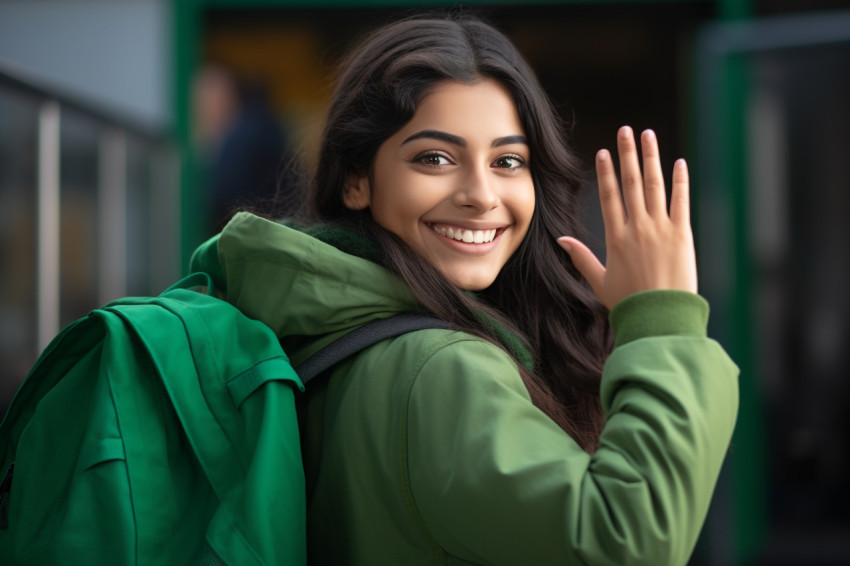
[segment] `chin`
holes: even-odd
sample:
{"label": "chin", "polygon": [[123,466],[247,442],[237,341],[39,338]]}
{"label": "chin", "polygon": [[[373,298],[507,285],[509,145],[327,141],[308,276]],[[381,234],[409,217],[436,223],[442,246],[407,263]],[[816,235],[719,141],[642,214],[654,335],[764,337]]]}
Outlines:
{"label": "chin", "polygon": [[489,287],[495,279],[495,277],[467,276],[452,276],[448,274],[444,274],[454,285],[463,290],[470,291],[480,291]]}

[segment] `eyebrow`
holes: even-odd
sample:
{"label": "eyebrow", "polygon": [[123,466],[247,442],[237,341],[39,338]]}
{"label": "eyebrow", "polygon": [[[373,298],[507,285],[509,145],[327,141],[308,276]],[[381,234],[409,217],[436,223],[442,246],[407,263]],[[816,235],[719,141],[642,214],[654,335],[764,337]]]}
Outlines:
{"label": "eyebrow", "polygon": [[496,139],[492,142],[491,147],[497,147],[505,145],[517,144],[521,144],[528,145],[528,141],[526,137],[521,135],[512,135],[510,136],[502,137]]}
{"label": "eyebrow", "polygon": [[[430,139],[434,139],[462,147],[468,146],[466,140],[459,136],[445,132],[436,130],[423,130],[413,134],[404,140],[401,145],[403,145],[415,140],[425,138]],[[513,144],[521,144],[528,145],[527,137],[520,135],[513,135],[494,139],[490,147],[496,147]]]}

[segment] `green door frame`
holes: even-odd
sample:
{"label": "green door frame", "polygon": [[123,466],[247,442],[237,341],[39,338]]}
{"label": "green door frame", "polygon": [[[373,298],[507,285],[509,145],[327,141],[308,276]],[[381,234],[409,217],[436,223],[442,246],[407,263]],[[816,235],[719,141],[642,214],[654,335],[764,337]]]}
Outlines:
{"label": "green door frame", "polygon": [[[747,34],[754,29],[748,21],[752,14],[752,0],[716,0],[717,24],[709,24],[698,40],[695,80],[695,106],[688,126],[698,156],[693,165],[695,180],[695,224],[701,264],[701,285],[712,302],[712,335],[721,340],[741,367],[741,412],[735,436],[735,456],[728,464],[712,512],[701,553],[714,565],[740,563],[757,551],[763,539],[766,522],[761,423],[761,408],[752,377],[757,374],[751,354],[751,317],[746,315],[751,287],[747,254],[745,185],[746,165],[744,113],[749,77],[745,54],[768,47],[747,44]],[[399,7],[452,5],[458,2],[398,0],[173,0],[173,35],[174,133],[181,155],[181,270],[188,269],[188,260],[203,235],[202,211],[204,206],[191,141],[191,119],[190,96],[191,79],[200,62],[204,11],[211,8],[268,8]],[[592,4],[600,0],[541,0],[537,3],[566,4]],[[466,4],[519,4],[510,0],[467,0]],[[640,3],[646,0],[601,0],[608,3]],[[710,227],[726,226],[729,230],[719,234]],[[671,3],[701,0],[666,0]]]}

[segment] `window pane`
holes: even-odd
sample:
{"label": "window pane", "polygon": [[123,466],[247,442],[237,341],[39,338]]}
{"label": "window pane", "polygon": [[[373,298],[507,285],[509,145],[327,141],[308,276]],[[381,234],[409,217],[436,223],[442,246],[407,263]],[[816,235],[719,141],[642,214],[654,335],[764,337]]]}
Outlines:
{"label": "window pane", "polygon": [[[750,236],[755,277],[757,359],[760,383],[766,406],[769,456],[769,509],[779,556],[785,553],[783,543],[808,552],[813,549],[781,533],[805,531],[819,536],[850,523],[850,417],[846,408],[850,401],[850,299],[846,286],[850,278],[850,222],[846,221],[850,203],[850,137],[846,136],[850,128],[850,48],[847,44],[778,51],[753,57],[753,86],[750,110]],[[809,554],[799,563],[815,563],[814,555]],[[843,558],[850,556],[850,545],[842,545]]]}
{"label": "window pane", "polygon": [[151,288],[151,263],[152,259],[151,242],[151,190],[150,168],[151,146],[142,140],[129,136],[127,146],[127,267],[128,271],[127,286],[127,295],[152,295],[159,291]]}
{"label": "window pane", "polygon": [[[65,326],[98,306],[98,243],[97,239],[98,219],[98,155],[99,127],[90,119],[63,108],[60,130],[61,134],[60,182],[61,200],[60,225],[60,326]],[[120,269],[124,266],[115,266],[111,268]]]}
{"label": "window pane", "polygon": [[36,102],[0,88],[0,369],[0,416],[4,413],[9,401],[36,358],[36,203],[38,107]]}

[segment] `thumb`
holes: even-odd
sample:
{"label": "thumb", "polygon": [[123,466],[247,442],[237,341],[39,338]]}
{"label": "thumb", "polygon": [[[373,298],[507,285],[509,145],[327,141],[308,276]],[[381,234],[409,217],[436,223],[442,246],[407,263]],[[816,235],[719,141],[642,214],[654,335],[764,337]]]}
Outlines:
{"label": "thumb", "polygon": [[575,238],[565,236],[557,239],[558,244],[569,254],[575,266],[589,283],[594,291],[599,294],[606,271],[606,269],[589,248]]}

